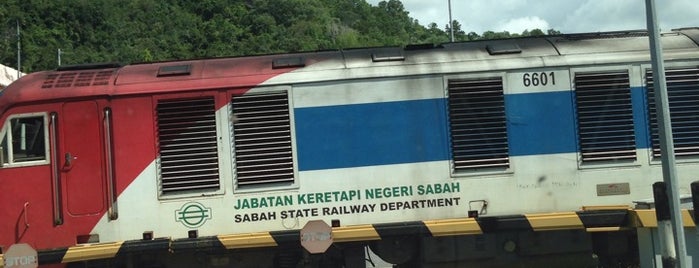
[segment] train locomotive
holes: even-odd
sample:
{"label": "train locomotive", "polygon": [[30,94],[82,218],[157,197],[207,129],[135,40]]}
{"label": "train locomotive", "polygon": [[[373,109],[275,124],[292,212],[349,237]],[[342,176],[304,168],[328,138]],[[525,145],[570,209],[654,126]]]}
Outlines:
{"label": "train locomotive", "polygon": [[[450,265],[500,266],[552,264],[587,267],[600,264],[634,264],[638,253],[629,209],[636,201],[652,199],[652,183],[662,180],[653,80],[646,31],[627,31],[547,36],[456,43],[369,48],[118,65],[102,64],[67,66],[26,75],[0,92],[0,246],[5,254],[11,245],[25,243],[38,251],[38,265],[89,267],[364,267],[379,259],[403,267],[455,267]],[[683,28],[662,34],[680,192],[686,194],[699,173],[699,28]],[[303,230],[309,221],[327,224],[329,232]],[[309,238],[327,247],[314,254],[303,245]]]}

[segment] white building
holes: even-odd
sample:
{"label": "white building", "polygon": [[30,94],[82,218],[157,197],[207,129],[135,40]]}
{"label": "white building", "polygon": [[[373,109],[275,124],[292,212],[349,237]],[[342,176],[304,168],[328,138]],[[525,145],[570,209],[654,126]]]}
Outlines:
{"label": "white building", "polygon": [[0,90],[4,89],[7,86],[14,81],[18,79],[18,75],[21,76],[25,74],[21,73],[18,74],[18,71],[14,69],[0,64]]}

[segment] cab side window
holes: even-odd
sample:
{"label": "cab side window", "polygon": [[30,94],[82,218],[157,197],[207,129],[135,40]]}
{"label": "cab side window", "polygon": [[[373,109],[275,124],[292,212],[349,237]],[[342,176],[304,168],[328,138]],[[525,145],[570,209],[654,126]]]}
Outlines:
{"label": "cab side window", "polygon": [[8,165],[47,160],[46,144],[47,140],[46,119],[45,115],[30,115],[26,116],[11,117],[7,122],[1,133],[0,140],[0,158],[2,165]]}

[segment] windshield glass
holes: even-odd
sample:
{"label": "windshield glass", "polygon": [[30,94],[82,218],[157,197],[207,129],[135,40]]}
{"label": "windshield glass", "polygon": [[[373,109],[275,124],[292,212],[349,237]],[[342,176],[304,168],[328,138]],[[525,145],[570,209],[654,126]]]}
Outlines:
{"label": "windshield glass", "polygon": [[27,162],[47,160],[46,143],[46,131],[45,127],[46,121],[44,114],[29,114],[27,115],[11,117],[5,123],[5,125],[0,132],[0,141],[1,161],[3,165]]}

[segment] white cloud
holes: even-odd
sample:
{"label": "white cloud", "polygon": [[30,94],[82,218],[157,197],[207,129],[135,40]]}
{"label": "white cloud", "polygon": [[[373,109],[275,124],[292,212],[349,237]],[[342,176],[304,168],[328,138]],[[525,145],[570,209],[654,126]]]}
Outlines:
{"label": "white cloud", "polygon": [[[449,20],[448,11],[448,6],[446,1],[443,1],[443,3],[430,1],[424,1],[409,0],[405,1],[401,1],[411,17],[417,19],[421,25],[426,26],[433,22],[437,24],[441,28],[448,24]],[[382,0],[368,0],[369,3],[375,2],[379,2]]]}
{"label": "white cloud", "polygon": [[[695,27],[699,27],[699,19],[696,18],[699,13],[699,3],[695,0],[674,0],[663,4],[663,8],[658,14],[661,30],[670,30],[670,28]],[[660,3],[656,3],[658,6]]]}
{"label": "white cloud", "polygon": [[[453,19],[460,21],[463,31],[481,33],[488,30],[497,31],[505,30],[520,33],[525,29],[539,28],[543,30],[551,28],[567,33],[646,29],[645,2],[637,0],[503,0],[496,1],[490,0],[451,0]],[[658,16],[658,21],[662,30],[666,31],[673,28],[698,26],[699,2],[695,0],[655,0]],[[429,1],[425,0],[400,0],[411,16],[425,26],[434,21],[442,30],[448,22],[448,0]],[[366,0],[373,5],[377,5],[381,0]]]}
{"label": "white cloud", "polygon": [[638,1],[632,0],[598,1],[592,0],[587,0],[580,4],[560,26],[566,32],[596,32],[620,30],[633,30],[645,28],[645,11],[644,6],[639,4]]}
{"label": "white cloud", "polygon": [[507,31],[511,33],[521,33],[526,30],[540,29],[545,32],[550,28],[549,23],[543,19],[536,16],[528,16],[507,20],[506,22],[502,23],[493,30],[498,31]]}

